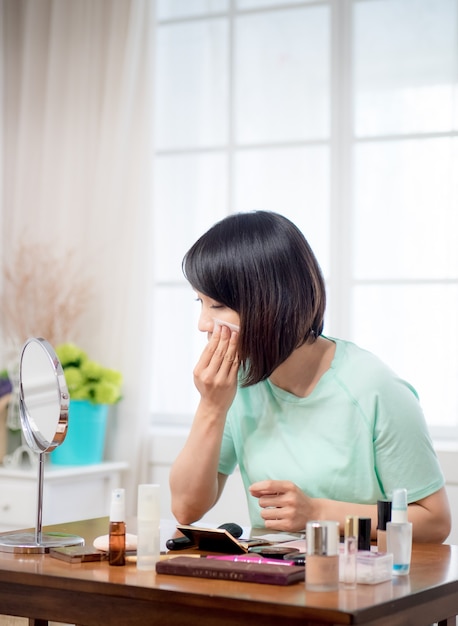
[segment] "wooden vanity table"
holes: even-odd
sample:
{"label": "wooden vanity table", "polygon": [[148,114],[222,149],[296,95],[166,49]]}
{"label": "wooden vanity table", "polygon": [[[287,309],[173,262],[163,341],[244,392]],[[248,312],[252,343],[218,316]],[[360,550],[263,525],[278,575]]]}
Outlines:
{"label": "wooden vanity table", "polygon": [[[183,626],[222,626],[261,623],[265,626],[313,626],[355,624],[369,626],[427,625],[437,622],[442,626],[455,626],[455,616],[458,612],[458,546],[419,544],[413,546],[411,574],[376,585],[359,585],[353,590],[340,589],[335,592],[306,592],[304,583],[296,583],[287,587],[155,574],[151,571],[138,571],[134,563],[121,567],[112,567],[106,562],[71,564],[52,558],[48,554],[20,555],[0,552],[0,613],[28,617],[30,626],[46,626],[47,620],[87,626],[155,626]],[[46,527],[46,532],[63,532],[83,536],[89,545],[96,536],[108,533],[108,517]],[[174,534],[175,524],[164,521],[161,525],[161,544]]]}

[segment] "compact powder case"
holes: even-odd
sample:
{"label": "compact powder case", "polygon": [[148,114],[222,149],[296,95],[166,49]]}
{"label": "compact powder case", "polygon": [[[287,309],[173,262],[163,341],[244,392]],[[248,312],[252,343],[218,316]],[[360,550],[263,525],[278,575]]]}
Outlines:
{"label": "compact powder case", "polygon": [[272,546],[255,546],[249,549],[249,553],[254,553],[266,558],[282,560],[289,557],[286,555],[292,555],[299,552],[299,549],[290,547]]}

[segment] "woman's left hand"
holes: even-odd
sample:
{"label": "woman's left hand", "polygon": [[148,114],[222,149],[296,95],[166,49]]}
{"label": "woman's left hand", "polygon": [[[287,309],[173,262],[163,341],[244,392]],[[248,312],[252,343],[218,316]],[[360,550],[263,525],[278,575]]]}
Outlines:
{"label": "woman's left hand", "polygon": [[261,516],[265,521],[266,528],[295,532],[304,530],[309,519],[318,519],[317,502],[308,496],[290,481],[266,480],[251,484],[249,490],[251,495],[257,498],[261,509]]}

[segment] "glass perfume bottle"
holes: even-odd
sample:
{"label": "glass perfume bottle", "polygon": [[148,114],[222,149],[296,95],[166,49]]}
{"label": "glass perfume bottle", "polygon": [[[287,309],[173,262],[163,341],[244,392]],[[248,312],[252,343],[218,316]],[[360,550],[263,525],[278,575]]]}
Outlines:
{"label": "glass perfume bottle", "polygon": [[346,588],[352,588],[356,587],[357,579],[357,565],[358,535],[358,526],[359,518],[356,516],[347,516],[345,521],[343,553],[341,554],[340,561],[340,573],[339,577]]}

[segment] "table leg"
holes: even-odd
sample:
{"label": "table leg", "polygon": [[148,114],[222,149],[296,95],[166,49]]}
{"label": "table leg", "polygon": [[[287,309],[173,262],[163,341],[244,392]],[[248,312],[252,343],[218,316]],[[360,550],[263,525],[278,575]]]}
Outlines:
{"label": "table leg", "polygon": [[48,626],[48,620],[37,619],[33,618],[29,618],[29,626]]}

